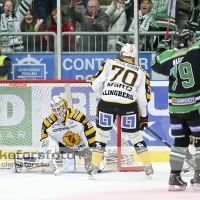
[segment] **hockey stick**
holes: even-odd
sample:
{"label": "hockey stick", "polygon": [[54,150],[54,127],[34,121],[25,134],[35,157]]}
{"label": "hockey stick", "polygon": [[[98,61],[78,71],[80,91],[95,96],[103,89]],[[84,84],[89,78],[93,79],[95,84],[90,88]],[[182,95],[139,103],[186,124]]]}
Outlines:
{"label": "hockey stick", "polygon": [[[154,131],[148,127],[144,127],[149,131],[162,142],[171,149],[171,145],[164,140]],[[189,161],[190,160],[185,159],[185,160],[189,165],[195,169],[195,168],[194,164]]]}
{"label": "hockey stick", "polygon": [[172,10],[173,0],[171,0],[170,4],[170,8],[168,21],[168,25],[167,25],[165,39],[168,40],[169,39],[169,35],[170,25],[171,11]]}

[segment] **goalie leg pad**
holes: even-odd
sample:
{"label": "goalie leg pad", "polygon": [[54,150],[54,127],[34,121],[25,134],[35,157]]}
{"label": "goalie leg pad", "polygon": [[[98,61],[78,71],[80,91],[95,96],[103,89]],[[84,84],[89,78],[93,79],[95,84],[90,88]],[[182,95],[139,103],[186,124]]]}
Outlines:
{"label": "goalie leg pad", "polygon": [[38,152],[32,152],[28,154],[30,155],[29,157],[26,155],[22,153],[20,154],[15,154],[14,161],[14,167],[13,171],[16,172],[24,172],[32,170],[30,169],[38,168],[38,166],[41,170],[42,171],[43,169],[48,167],[48,161],[45,161],[45,159],[40,160]]}

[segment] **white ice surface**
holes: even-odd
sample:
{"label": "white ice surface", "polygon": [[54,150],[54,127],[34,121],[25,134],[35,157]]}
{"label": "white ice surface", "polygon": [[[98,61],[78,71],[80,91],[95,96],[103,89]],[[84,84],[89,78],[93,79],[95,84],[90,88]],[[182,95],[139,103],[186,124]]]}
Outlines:
{"label": "white ice surface", "polygon": [[169,167],[169,163],[153,163],[153,165],[155,172],[151,179],[144,174],[144,172],[104,172],[96,175],[96,180],[88,180],[88,176],[85,172],[63,173],[56,176],[52,174],[26,173],[14,173],[10,171],[0,171],[0,200],[176,200],[200,200],[200,191],[194,191],[189,183],[194,173],[187,173],[182,175],[183,180],[187,181],[188,185],[186,191],[172,192],[168,192]]}

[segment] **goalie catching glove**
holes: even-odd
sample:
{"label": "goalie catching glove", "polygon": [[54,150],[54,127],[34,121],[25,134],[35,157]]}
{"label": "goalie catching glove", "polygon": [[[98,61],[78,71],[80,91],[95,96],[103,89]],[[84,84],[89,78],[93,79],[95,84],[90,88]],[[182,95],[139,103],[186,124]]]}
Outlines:
{"label": "goalie catching glove", "polygon": [[145,117],[140,117],[140,129],[143,130],[144,130],[144,127],[148,127],[148,115]]}

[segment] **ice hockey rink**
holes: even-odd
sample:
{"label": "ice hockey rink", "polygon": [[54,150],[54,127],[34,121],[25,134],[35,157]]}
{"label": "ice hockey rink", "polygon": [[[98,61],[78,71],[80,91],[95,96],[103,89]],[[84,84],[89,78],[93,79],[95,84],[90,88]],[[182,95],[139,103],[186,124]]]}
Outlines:
{"label": "ice hockey rink", "polygon": [[88,180],[88,175],[84,172],[62,173],[57,176],[49,173],[44,173],[44,174],[35,172],[23,173],[14,173],[11,171],[0,171],[0,200],[81,200],[133,200],[173,200],[177,199],[186,200],[190,199],[195,200],[200,199],[200,191],[193,190],[190,184],[190,180],[194,174],[190,172],[182,175],[183,179],[189,183],[185,191],[171,192],[168,191],[169,165],[168,163],[153,163],[155,173],[151,179],[144,174],[144,172],[103,172],[97,175],[95,180]]}

